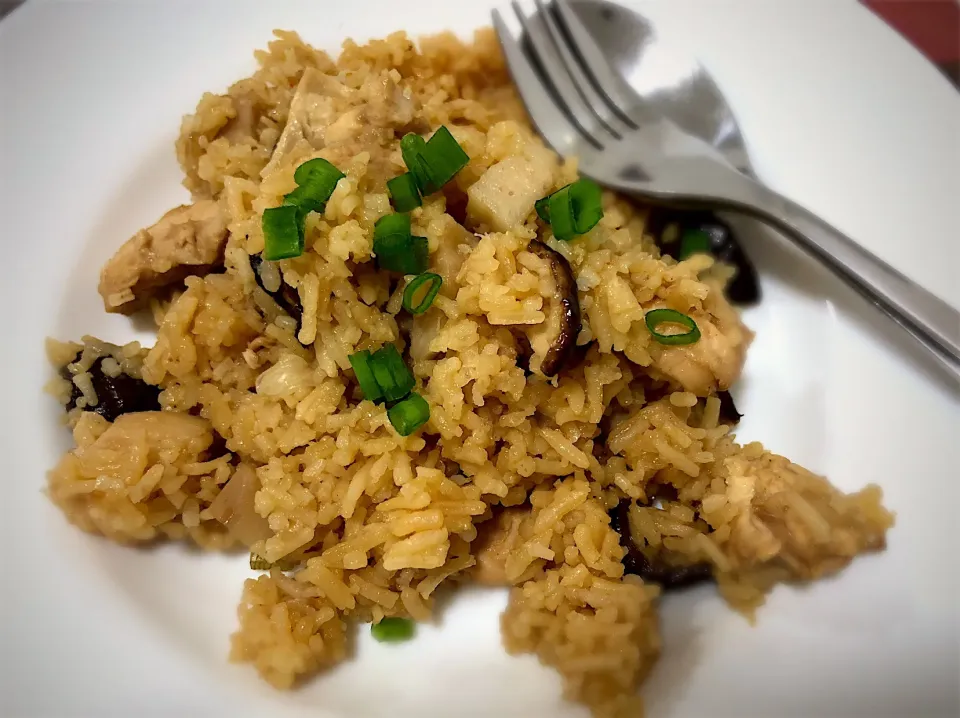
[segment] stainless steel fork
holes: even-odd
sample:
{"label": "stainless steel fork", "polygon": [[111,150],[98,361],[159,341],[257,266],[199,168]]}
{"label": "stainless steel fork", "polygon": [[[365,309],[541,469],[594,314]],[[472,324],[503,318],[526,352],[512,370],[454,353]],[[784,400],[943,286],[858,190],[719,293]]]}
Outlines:
{"label": "stainless steel fork", "polygon": [[[536,1],[536,12],[528,16],[515,1],[509,14],[493,11],[493,22],[514,81],[537,130],[560,155],[578,157],[581,171],[601,184],[648,201],[682,207],[728,209],[752,216],[775,228],[820,261],[917,340],[955,381],[960,377],[960,313],[803,207],[736,170],[713,146],[681,130],[660,107],[669,88],[650,88],[639,104],[626,108],[610,67],[603,60],[601,50],[565,0]],[[519,32],[511,30],[509,19]]]}

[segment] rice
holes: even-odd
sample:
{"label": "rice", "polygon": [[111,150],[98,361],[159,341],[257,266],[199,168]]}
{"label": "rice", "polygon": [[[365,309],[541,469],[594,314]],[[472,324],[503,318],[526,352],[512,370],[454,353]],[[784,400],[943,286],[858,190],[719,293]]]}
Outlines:
{"label": "rice", "polygon": [[[218,200],[229,227],[223,273],[187,277],[182,288],[150,305],[159,327],[154,347],[51,343],[47,352],[62,374],[47,388],[63,402],[81,395],[68,417],[76,444],[49,474],[49,496],[79,528],[125,543],[184,538],[213,551],[244,543],[268,562],[292,562],[245,582],[229,657],[252,665],[272,685],[283,689],[347,657],[346,626],[396,615],[429,622],[438,593],[462,581],[483,581],[512,587],[502,624],[504,646],[510,653],[533,653],[563,676],[566,696],[588,705],[596,717],[638,715],[638,688],[659,656],[658,586],[624,573],[625,548],[609,513],[629,499],[627,537],[647,555],[677,567],[709,562],[722,596],[750,617],[776,582],[815,579],[839,570],[860,552],[882,548],[891,520],[876,486],[848,496],[813,474],[755,444],[739,446],[721,419],[717,393],[736,378],[752,335],[723,297],[705,256],[679,262],[661,257],[645,231],[646,211],[606,193],[602,223],[575,242],[560,242],[538,226],[531,205],[507,231],[474,216],[467,232],[450,214],[458,197],[499,162],[528,162],[548,193],[576,179],[576,164],[556,159],[530,130],[490,31],[465,44],[448,34],[422,40],[419,49],[401,33],[360,46],[348,41],[336,61],[284,31],[258,56],[259,70],[222,95],[206,94],[182,125],[176,151],[193,196]],[[471,159],[451,185],[412,212],[413,232],[428,238],[432,265],[455,267],[429,311],[409,322],[400,310],[402,287],[372,263],[372,226],[391,209],[384,182],[405,170],[397,141],[405,131],[424,132],[448,125]],[[264,265],[257,287],[250,258],[264,249],[259,215],[294,188],[293,169],[315,155],[329,160],[345,173],[322,213],[307,217],[303,256]],[[384,406],[361,400],[348,356],[389,343],[403,348],[431,413],[427,425],[407,438],[392,429]],[[583,319],[576,359],[552,379],[538,374],[546,344],[534,332],[529,373],[519,365],[518,333],[546,325],[557,285],[548,262],[528,248],[537,237],[571,264]],[[112,423],[88,410],[97,402],[88,371],[97,358],[105,374],[126,373],[161,388],[162,411],[123,414]],[[663,306],[696,316],[704,338],[681,352],[658,344],[644,325],[645,312]],[[322,150],[283,133],[300,87],[323,87],[317,110],[329,113]],[[283,286],[295,293],[303,310],[297,321],[273,298]]]}

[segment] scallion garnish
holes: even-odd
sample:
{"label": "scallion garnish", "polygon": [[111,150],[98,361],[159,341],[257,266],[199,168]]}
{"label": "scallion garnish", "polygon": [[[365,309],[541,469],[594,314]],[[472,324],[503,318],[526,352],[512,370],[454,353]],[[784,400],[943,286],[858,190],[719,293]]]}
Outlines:
{"label": "scallion garnish", "polygon": [[408,640],[412,638],[414,634],[414,623],[409,619],[398,617],[386,617],[381,619],[379,623],[371,624],[371,634],[376,641],[381,642],[400,642]]}
{"label": "scallion garnish", "polygon": [[409,436],[427,421],[430,415],[429,405],[418,393],[411,393],[407,398],[397,403],[388,409],[388,418],[400,436]]}
{"label": "scallion garnish", "polygon": [[376,402],[383,398],[383,392],[375,378],[371,364],[372,357],[369,351],[364,350],[356,353],[349,356],[349,360],[357,378],[361,390],[365,399]]}
{"label": "scallion garnish", "polygon": [[551,224],[556,238],[562,240],[569,240],[590,230],[599,222],[603,215],[601,190],[597,184],[586,178],[582,178],[539,200],[535,204],[536,211],[541,220]]}
{"label": "scallion garnish", "polygon": [[381,239],[391,235],[411,236],[411,220],[409,214],[397,213],[392,213],[384,216],[377,220],[374,227],[374,240]]}
{"label": "scallion garnish", "polygon": [[422,137],[410,132],[401,139],[401,152],[404,162],[417,185],[421,195],[425,196],[436,191],[452,179],[469,161],[469,157],[446,126],[441,126],[431,137],[429,141],[424,141]]}
{"label": "scallion garnish", "polygon": [[[676,310],[664,308],[651,310],[645,314],[645,324],[657,342],[666,345],[686,345],[695,343],[701,338],[701,333],[695,321],[690,317]],[[663,334],[656,330],[662,324],[675,324],[686,328],[688,332],[673,334]]]}
{"label": "scallion garnish", "polygon": [[686,259],[695,254],[709,254],[711,247],[710,237],[703,230],[697,229],[689,229],[684,232],[681,238],[680,248],[677,257],[681,261]]}
{"label": "scallion garnish", "polygon": [[425,144],[422,155],[427,164],[427,168],[431,181],[439,188],[443,186],[453,178],[469,161],[469,157],[446,126],[440,126]]}
{"label": "scallion garnish", "polygon": [[423,153],[427,144],[422,137],[413,133],[408,133],[400,140],[401,152],[404,162],[415,181],[421,194],[425,196],[434,192],[439,188],[432,182]]}
{"label": "scallion garnish", "polygon": [[394,207],[397,212],[408,212],[417,207],[421,206],[422,202],[419,190],[414,176],[408,172],[391,179],[387,181],[386,186]]}
{"label": "scallion garnish", "polygon": [[264,258],[271,261],[291,258],[299,256],[303,251],[302,218],[298,207],[289,204],[264,210],[262,217],[262,227],[264,238]]}
{"label": "scallion garnish", "polygon": [[[442,278],[434,273],[425,272],[419,275],[409,282],[403,293],[402,307],[412,314],[417,315],[424,313],[432,304],[442,284]],[[416,298],[424,285],[427,285],[424,293],[418,302]]]}
{"label": "scallion garnish", "polygon": [[281,207],[267,208],[262,214],[262,228],[264,236],[264,258],[272,261],[300,256],[304,249],[304,220],[310,211],[323,212],[327,201],[332,194],[338,182],[345,175],[329,162],[321,158],[316,158],[303,163],[296,168],[294,178],[299,186],[285,196]]}
{"label": "scallion garnish", "polygon": [[374,377],[386,401],[397,401],[405,397],[415,385],[415,380],[412,374],[406,366],[402,358],[394,345],[387,344],[371,356],[370,365]]}
{"label": "scallion garnish", "polygon": [[409,214],[391,214],[381,218],[375,223],[373,249],[381,268],[406,274],[420,274],[426,269],[428,262],[428,242],[426,238],[411,235]]}

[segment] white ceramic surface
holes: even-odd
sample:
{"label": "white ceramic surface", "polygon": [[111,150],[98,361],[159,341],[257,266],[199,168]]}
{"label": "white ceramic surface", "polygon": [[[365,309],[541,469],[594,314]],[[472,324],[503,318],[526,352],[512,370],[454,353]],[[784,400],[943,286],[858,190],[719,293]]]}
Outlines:
{"label": "white ceramic surface", "polygon": [[[53,402],[38,393],[48,373],[41,346],[45,334],[74,339],[86,332],[117,341],[135,334],[125,318],[105,316],[95,289],[99,267],[125,237],[186,198],[172,148],[180,121],[206,89],[218,91],[253,69],[252,49],[264,46],[273,27],[291,28],[329,51],[347,36],[364,39],[404,28],[416,34],[450,28],[462,34],[487,22],[489,2],[290,2],[33,2],[0,22],[0,229],[7,270],[0,284],[9,330],[2,360],[6,381],[3,448],[0,714],[12,718],[48,716],[310,716],[315,718],[584,717],[587,711],[561,701],[558,678],[530,657],[508,658],[499,646],[498,614],[506,602],[504,591],[465,592],[445,607],[439,627],[423,627],[414,643],[380,646],[362,631],[354,659],[294,692],[274,693],[249,668],[225,662],[246,558],[197,555],[175,545],[145,552],[119,548],[70,528],[42,494],[45,472],[68,443]],[[705,587],[663,600],[664,655],[645,689],[650,716],[955,716],[960,714],[957,529],[960,417],[957,394],[909,362],[909,349],[852,294],[804,257],[765,239],[748,247],[763,276],[765,300],[746,317],[758,334],[737,396],[746,417],[738,432],[829,476],[845,490],[878,481],[898,516],[885,553],[858,560],[838,577],[806,588],[777,588],[752,628]],[[637,0],[634,4],[695,48],[732,102],[762,177],[959,306],[956,273],[960,219],[960,97],[915,51],[852,0]]]}

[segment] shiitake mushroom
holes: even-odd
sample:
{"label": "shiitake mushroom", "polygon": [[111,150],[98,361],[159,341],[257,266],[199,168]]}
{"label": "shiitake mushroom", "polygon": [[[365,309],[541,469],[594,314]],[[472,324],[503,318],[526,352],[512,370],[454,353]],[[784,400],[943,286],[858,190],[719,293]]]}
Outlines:
{"label": "shiitake mushroom", "polygon": [[710,580],[712,576],[712,566],[705,562],[688,565],[668,565],[649,558],[633,541],[629,526],[629,511],[631,500],[623,499],[610,511],[611,527],[619,534],[621,546],[627,550],[623,563],[625,573],[640,576],[645,581],[660,584],[664,590],[676,589]]}
{"label": "shiitake mushroom", "polygon": [[712,212],[697,210],[679,210],[671,208],[658,207],[651,210],[645,231],[654,238],[662,254],[668,255],[680,260],[686,258],[690,243],[684,243],[684,236],[691,233],[703,236],[706,240],[704,249],[716,259],[735,268],[736,273],[724,290],[731,302],[748,305],[760,301],[761,293],[757,272],[753,264],[742,248],[732,228]]}

